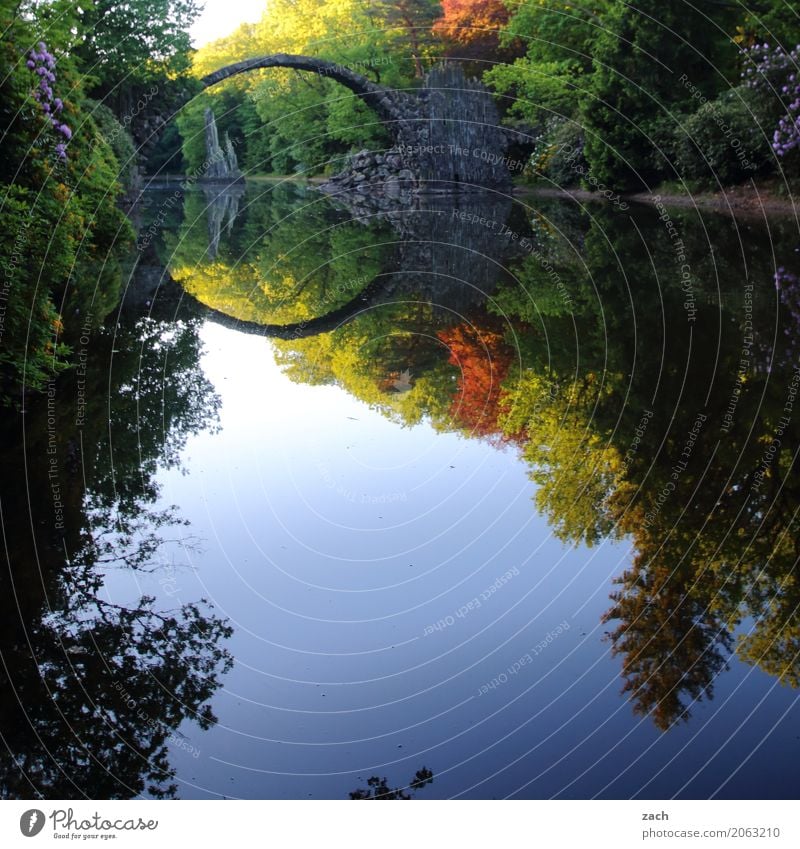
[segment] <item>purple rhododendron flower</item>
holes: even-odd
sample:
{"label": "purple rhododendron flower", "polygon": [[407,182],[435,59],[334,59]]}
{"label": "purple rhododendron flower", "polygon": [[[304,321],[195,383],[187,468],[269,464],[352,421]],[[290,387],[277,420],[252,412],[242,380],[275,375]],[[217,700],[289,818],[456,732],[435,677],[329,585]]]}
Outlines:
{"label": "purple rhododendron flower", "polygon": [[[48,51],[45,42],[39,42],[38,50],[30,50],[26,65],[35,74],[39,81],[39,85],[32,93],[35,100],[40,103],[43,113],[48,119],[53,129],[58,132],[67,140],[71,139],[72,131],[69,126],[60,122],[56,115],[63,110],[63,101],[59,98],[54,98],[51,84],[55,84],[56,78],[54,71],[56,64],[56,58]],[[63,161],[67,158],[65,142],[59,141],[55,146],[55,152],[58,158]]]}
{"label": "purple rhododendron flower", "polygon": [[[747,85],[756,88],[767,88],[773,93],[777,84],[776,75],[785,75],[780,90],[787,113],[781,117],[773,134],[772,149],[781,158],[796,149],[800,149],[800,83],[795,69],[800,61],[800,45],[789,51],[778,45],[770,52],[767,44],[752,48],[749,52],[749,57],[758,73],[757,79],[747,78]],[[748,68],[742,76],[746,78],[752,69]]]}

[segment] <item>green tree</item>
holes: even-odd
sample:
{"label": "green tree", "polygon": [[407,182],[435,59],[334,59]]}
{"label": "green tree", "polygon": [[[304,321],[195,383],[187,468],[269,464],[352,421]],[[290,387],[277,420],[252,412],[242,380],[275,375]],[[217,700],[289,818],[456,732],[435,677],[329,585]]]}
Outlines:
{"label": "green tree", "polygon": [[[147,84],[182,73],[189,68],[191,49],[189,28],[201,11],[203,5],[197,0],[130,0],[124,3],[117,0],[89,0],[78,5],[75,28],[76,33],[71,52],[91,81],[90,93],[98,99],[111,102],[120,116],[132,106],[137,91]],[[75,7],[72,3],[59,0],[54,4],[54,16],[61,14],[64,6]]]}
{"label": "green tree", "polygon": [[424,74],[423,59],[435,40],[432,29],[434,22],[442,15],[442,5],[440,0],[380,0],[370,5],[370,14],[378,27],[386,27],[393,31],[393,41],[397,52],[402,54],[408,51],[414,64],[416,78],[421,78]]}
{"label": "green tree", "polygon": [[594,42],[591,85],[583,107],[586,135],[585,154],[593,174],[601,184],[618,191],[645,190],[660,178],[670,175],[669,151],[658,150],[663,139],[658,127],[671,124],[692,100],[679,78],[683,75],[706,97],[712,97],[727,84],[726,70],[731,68],[732,51],[724,34],[717,26],[719,19],[727,17],[729,11],[719,7],[699,9],[683,0],[664,2],[641,0],[631,3],[615,0],[602,18],[602,30]]}
{"label": "green tree", "polygon": [[[194,57],[193,72],[199,77],[230,63],[251,57],[276,53],[308,54],[346,66],[383,85],[401,89],[411,88],[433,49],[431,27],[440,10],[438,2],[383,3],[366,4],[358,0],[274,0],[258,24],[241,26],[230,36],[201,48]],[[351,92],[329,79],[312,74],[276,69],[267,71],[256,71],[230,84],[247,93],[247,100],[255,108],[260,124],[253,120],[252,112],[240,107],[230,113],[230,120],[238,126],[245,143],[255,151],[251,160],[246,150],[243,161],[254,167],[280,174],[303,173],[326,173],[337,170],[344,156],[355,149],[385,147],[391,142],[380,120]],[[186,141],[185,149],[189,162],[197,162],[197,140],[202,138],[201,110],[193,109],[181,118],[181,129]],[[208,103],[215,104],[224,85],[207,92]],[[218,116],[230,110],[213,106]]]}
{"label": "green tree", "polygon": [[504,32],[503,43],[510,44],[519,39],[524,46],[525,55],[516,59],[510,64],[500,64],[487,73],[486,78],[494,88],[508,98],[506,105],[512,115],[523,120],[533,127],[539,126],[551,115],[571,116],[576,115],[587,84],[595,42],[602,30],[601,20],[609,5],[609,0],[579,0],[573,3],[549,2],[522,2],[515,6],[514,13]]}

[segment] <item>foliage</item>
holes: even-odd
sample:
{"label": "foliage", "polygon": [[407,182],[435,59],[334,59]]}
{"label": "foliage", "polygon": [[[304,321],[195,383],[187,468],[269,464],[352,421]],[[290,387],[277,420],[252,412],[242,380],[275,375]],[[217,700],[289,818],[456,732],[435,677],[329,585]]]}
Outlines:
{"label": "foliage", "polygon": [[166,125],[156,144],[147,157],[147,168],[149,173],[154,175],[167,174],[179,174],[192,170],[187,168],[183,155],[183,139],[176,122],[172,121]]}
{"label": "foliage", "polygon": [[367,780],[367,788],[359,788],[349,793],[349,799],[354,800],[409,800],[413,798],[407,791],[417,792],[433,782],[433,772],[424,766],[414,774],[407,788],[390,788],[386,777],[372,776]]}
{"label": "foliage", "polygon": [[[4,230],[9,236],[2,248],[7,323],[0,355],[0,389],[4,402],[18,401],[21,391],[41,389],[48,378],[64,367],[66,349],[60,339],[63,318],[55,304],[67,291],[93,287],[95,282],[80,273],[88,268],[115,264],[114,256],[130,243],[131,229],[115,202],[121,193],[120,165],[92,115],[92,104],[86,99],[81,86],[81,77],[71,58],[36,39],[37,21],[4,6],[2,24],[4,33],[0,47],[8,72],[0,83],[4,152],[0,168],[0,211]],[[36,43],[32,51],[17,46]]]}
{"label": "foliage", "polygon": [[479,74],[496,63],[511,61],[520,51],[520,42],[513,42],[504,48],[500,46],[501,29],[508,23],[510,17],[508,7],[502,0],[442,0],[442,16],[434,23],[433,32],[446,41],[446,56],[476,64]]}
{"label": "foliage", "polygon": [[[38,662],[9,655],[5,659],[15,674],[11,681],[2,673],[6,692],[14,690],[27,710],[25,718],[18,716],[18,703],[5,698],[0,706],[7,744],[15,759],[5,758],[0,780],[6,798],[84,798],[87,790],[101,799],[130,798],[147,793],[158,798],[175,796],[174,771],[168,763],[169,746],[181,742],[176,729],[186,719],[193,719],[204,729],[217,721],[205,703],[219,686],[218,676],[228,670],[232,660],[218,644],[230,636],[232,628],[211,614],[205,600],[169,612],[154,611],[152,598],[144,597],[130,607],[105,602],[96,588],[80,589],[67,573],[56,592],[69,598],[69,606],[55,610],[28,630],[30,648]],[[26,739],[33,728],[36,732],[36,742]]]}
{"label": "foliage", "polygon": [[[200,48],[194,59],[194,73],[200,76],[240,59],[274,53],[310,54],[349,67],[381,84],[401,88],[409,87],[434,47],[429,31],[439,3],[424,2],[364,4],[356,0],[275,0],[257,25],[243,25],[230,36]],[[248,168],[282,174],[327,172],[350,150],[385,147],[389,141],[382,124],[351,92],[327,78],[285,70],[258,71],[215,88],[202,97],[204,105],[212,105],[221,127],[234,138],[241,137],[245,148],[240,160]],[[202,107],[189,107],[179,120],[188,164],[196,168],[202,136]]]}
{"label": "foliage", "polygon": [[[5,404],[13,401],[17,387],[41,389],[50,377],[65,368],[65,347],[57,341],[60,324],[60,317],[46,287],[37,285],[38,275],[25,259],[29,256],[47,256],[51,237],[47,217],[37,210],[36,195],[30,190],[10,185],[6,190],[2,210],[3,225],[10,236],[0,244],[0,258],[4,272],[4,295],[0,309],[0,377],[0,397]],[[54,252],[52,269],[59,275],[69,275],[69,256],[64,252]]]}
{"label": "foliage", "polygon": [[743,5],[737,16],[733,28],[735,42],[743,48],[757,47],[764,42],[771,42],[786,52],[796,45],[798,20],[796,8],[784,0],[755,0]]}
{"label": "foliage", "polygon": [[[758,64],[749,28],[755,12],[720,3],[696,8],[680,0],[631,4],[618,0],[580,0],[570,3],[535,0],[445,0],[388,0],[367,5],[355,0],[274,0],[258,23],[241,25],[232,35],[199,49],[192,63],[198,77],[243,58],[279,52],[311,54],[350,67],[381,83],[402,89],[414,86],[439,52],[465,62],[496,90],[507,123],[520,131],[517,157],[535,153],[534,171],[563,186],[577,183],[571,163],[555,153],[566,141],[586,158],[584,186],[616,192],[637,190],[683,174],[690,180],[703,179],[703,150],[726,183],[775,170],[776,163],[760,142],[759,127],[775,115],[777,153],[793,148],[796,119],[792,82],[785,76],[770,95],[758,102],[757,118],[748,125],[746,109],[754,102],[741,92],[721,94],[733,87],[743,66]],[[258,71],[212,90],[180,119],[187,162],[195,169],[200,160],[203,108],[210,104],[225,123],[224,130],[242,143],[240,160],[246,168],[277,173],[327,174],[337,169],[344,155],[360,148],[381,148],[389,142],[382,125],[358,99],[327,78],[276,69]],[[777,0],[764,0],[757,11],[762,27],[769,21],[785,36],[790,16]],[[722,141],[729,119],[740,131],[737,138],[755,159],[745,175],[736,166],[743,160]],[[699,150],[693,157],[691,134],[697,134]],[[772,65],[781,58],[770,49]]]}
{"label": "foliage", "polygon": [[769,128],[762,110],[763,99],[751,88],[739,86],[702,105],[695,113],[687,117],[681,126],[674,131],[676,138],[673,147],[677,171],[685,178],[710,184],[730,185],[742,182],[769,168],[772,157],[767,136]]}
{"label": "foliage", "polygon": [[499,65],[486,74],[486,80],[500,92],[510,98],[509,108],[512,115],[533,127],[540,126],[551,115],[574,116],[586,85],[583,78],[589,73],[594,42],[600,29],[600,16],[607,5],[606,0],[578,0],[577,4],[526,2],[517,4],[503,39],[503,44],[510,45],[519,39],[525,47],[525,54],[509,65]]}
{"label": "foliage", "polygon": [[576,121],[555,116],[545,119],[543,131],[535,138],[526,173],[534,177],[543,177],[558,187],[569,187],[580,183],[582,174],[587,173],[587,164],[583,155],[584,140],[582,129]]}
{"label": "foliage", "polygon": [[669,173],[669,163],[653,161],[650,150],[656,145],[651,119],[672,112],[686,102],[687,92],[667,70],[679,69],[705,97],[716,94],[721,82],[711,71],[725,64],[720,55],[725,40],[709,25],[705,15],[680,0],[665,2],[642,0],[634,5],[615,1],[603,17],[603,28],[593,46],[593,69],[589,95],[583,108],[586,130],[585,153],[590,169],[600,183],[619,191],[642,190]]}
{"label": "foliage", "polygon": [[188,193],[184,209],[184,224],[177,236],[168,240],[171,275],[202,303],[242,320],[270,324],[287,324],[332,311],[355,298],[379,272],[384,248],[372,246],[362,226],[352,221],[331,222],[324,205],[305,206],[301,214],[292,208],[297,199],[292,187],[274,189],[274,202],[268,206],[270,217],[266,219],[244,213],[238,221],[235,236],[225,240],[218,255],[209,258],[208,219],[212,205],[201,192]]}
{"label": "foliage", "polygon": [[[591,181],[585,181],[585,188],[601,185],[613,191],[637,191],[683,174],[693,180],[708,180],[708,167],[702,161],[707,154],[724,183],[737,183],[747,176],[769,174],[780,166],[760,138],[763,130],[769,135],[779,156],[795,148],[797,116],[793,60],[787,46],[795,35],[797,16],[782,0],[768,0],[746,8],[724,3],[694,5],[678,0],[664,4],[648,0],[631,4],[620,0],[582,0],[571,4],[538,0],[521,0],[508,5],[512,12],[500,43],[523,42],[526,54],[487,72],[485,79],[502,95],[508,123],[526,132],[528,151],[534,153],[536,173],[545,173],[553,148],[550,140],[557,127],[574,127],[574,139],[583,136]],[[732,92],[743,69],[749,84],[760,82],[760,99],[751,98],[739,88]],[[742,155],[727,146],[736,137],[751,156],[752,168],[741,171]],[[555,163],[554,181],[561,186],[569,175]],[[784,163],[782,169],[796,172],[797,162]],[[739,133],[733,137],[727,129],[729,122]],[[560,123],[559,119],[574,119],[575,124]],[[676,163],[676,141],[681,150]]]}
{"label": "foliage", "polygon": [[763,111],[765,103],[777,124],[772,135],[772,148],[779,157],[785,157],[800,147],[800,80],[798,76],[798,63],[800,59],[800,44],[789,52],[779,45],[771,49],[767,43],[753,46],[747,53],[744,77],[746,86],[757,93],[757,100]]}
{"label": "foliage", "polygon": [[368,14],[376,28],[385,29],[389,33],[390,39],[389,44],[396,55],[403,55],[407,50],[414,64],[415,76],[420,79],[423,75],[423,60],[429,52],[434,41],[432,26],[442,12],[441,0],[375,0],[369,7]]}
{"label": "foliage", "polygon": [[70,52],[85,69],[91,80],[89,92],[100,101],[108,98],[117,105],[119,115],[124,112],[137,91],[155,81],[176,76],[188,68],[191,44],[188,30],[203,6],[196,0],[131,0],[121,3],[110,0],[92,0],[76,7],[67,0],[57,0],[53,5],[53,15],[69,14],[74,17],[76,34]]}
{"label": "foliage", "polygon": [[[144,795],[168,797],[177,793],[169,750],[197,751],[185,733],[189,721],[206,730],[216,721],[209,704],[232,660],[224,645],[233,630],[203,598],[168,609],[147,595],[124,600],[104,587],[106,573],[120,569],[158,573],[176,548],[189,549],[194,545],[176,508],[155,509],[157,469],[173,464],[188,435],[214,423],[218,401],[201,372],[197,322],[176,328],[171,318],[137,321],[123,313],[112,330],[91,332],[83,374],[66,373],[55,383],[49,396],[28,399],[24,427],[29,456],[25,459],[8,433],[20,424],[14,419],[3,432],[0,466],[4,480],[27,480],[31,491],[28,499],[4,499],[1,506],[6,545],[0,576],[0,628],[4,661],[0,676],[0,718],[6,755],[0,765],[0,796],[18,798],[128,798]],[[51,485],[59,482],[63,512],[54,525]],[[31,564],[36,564],[36,580],[31,580]]]}
{"label": "foliage", "polygon": [[505,342],[501,333],[471,325],[461,324],[438,332],[438,336],[446,345],[450,355],[449,364],[459,369],[459,377],[449,414],[454,425],[471,436],[480,437],[495,436],[498,432],[498,417],[502,411],[501,388],[511,366],[514,351]]}
{"label": "foliage", "polygon": [[[512,225],[519,234],[486,296],[444,310],[442,281],[429,291],[415,274],[421,258],[410,249],[413,216],[404,216],[405,238],[397,248],[375,248],[393,240],[383,228],[355,225],[309,201],[311,194],[286,185],[265,205],[246,204],[230,237],[213,260],[207,256],[208,232],[201,196],[187,198],[187,220],[171,248],[184,286],[217,310],[261,324],[309,321],[339,307],[351,294],[370,291],[374,279],[384,280],[385,299],[371,298],[366,309],[314,337],[274,340],[277,361],[292,381],[339,386],[398,423],[412,427],[424,419],[438,430],[476,436],[518,450],[529,468],[535,503],[563,543],[595,545],[608,538],[629,538],[636,554],[632,565],[618,580],[606,615],[612,652],[620,659],[624,690],[636,710],[665,731],[686,720],[699,700],[713,698],[713,683],[732,653],[793,686],[799,680],[794,516],[800,493],[793,479],[797,423],[791,425],[759,491],[754,489],[767,435],[780,426],[786,389],[768,375],[795,362],[799,267],[796,262],[774,271],[771,244],[787,241],[792,228],[771,221],[769,232],[741,242],[741,231],[726,218],[704,218],[704,228],[690,227],[689,213],[669,210],[692,274],[684,285],[672,240],[663,237],[663,220],[640,213],[636,225],[611,208],[580,209],[540,200]],[[739,381],[744,315],[741,280],[742,249],[755,290],[752,369]],[[434,231],[451,249],[436,255],[435,268],[457,268],[458,226]],[[735,422],[725,436],[697,415],[720,417],[735,389],[739,395]],[[395,788],[377,777],[362,793],[393,793]],[[687,324],[687,286],[700,317],[697,326]],[[688,461],[683,460],[689,433],[696,435]],[[775,345],[775,303],[783,330]]]}
{"label": "foliage", "polygon": [[677,574],[669,568],[669,560],[663,557],[648,565],[648,557],[640,551],[631,570],[626,572],[615,582],[623,588],[611,595],[613,604],[603,621],[618,620],[620,624],[607,636],[613,644],[613,653],[623,657],[624,692],[630,694],[635,713],[651,717],[657,728],[665,732],[675,724],[687,721],[692,714],[689,705],[713,696],[713,682],[726,665],[726,658],[732,642],[729,632],[713,615],[708,616],[707,599],[697,599],[683,589],[691,582],[691,575]]}
{"label": "foliage", "polygon": [[104,104],[87,100],[86,104],[98,128],[99,136],[110,147],[119,166],[119,180],[124,187],[130,188],[136,164],[136,151],[133,140],[129,132],[117,119],[113,112]]}

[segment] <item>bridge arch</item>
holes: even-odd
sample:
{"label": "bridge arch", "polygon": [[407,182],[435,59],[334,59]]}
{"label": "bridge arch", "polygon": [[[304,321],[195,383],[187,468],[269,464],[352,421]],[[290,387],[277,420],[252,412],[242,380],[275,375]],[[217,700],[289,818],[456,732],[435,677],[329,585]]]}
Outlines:
{"label": "bridge arch", "polygon": [[[204,90],[228,78],[257,69],[285,68],[314,73],[334,80],[349,89],[376,113],[393,138],[392,165],[368,156],[360,163],[350,162],[342,173],[331,179],[324,190],[334,194],[361,192],[384,193],[392,199],[411,182],[413,192],[432,187],[449,191],[472,191],[476,189],[511,191],[511,164],[505,155],[508,145],[507,133],[502,127],[491,93],[479,80],[465,78],[458,64],[445,62],[431,70],[426,76],[421,89],[410,92],[380,86],[349,68],[331,61],[303,55],[278,53],[244,60],[224,67],[201,78]],[[399,188],[386,182],[390,173],[402,181]]]}
{"label": "bridge arch", "polygon": [[224,67],[202,78],[200,82],[205,90],[228,78],[257,69],[272,68],[286,68],[314,73],[334,80],[349,89],[373,110],[386,125],[388,130],[396,137],[400,136],[401,123],[409,111],[404,107],[409,95],[376,84],[365,77],[346,67],[330,61],[302,55],[290,54],[273,54],[266,56],[244,60]]}
{"label": "bridge arch", "polygon": [[383,293],[390,275],[377,275],[359,294],[343,305],[318,317],[284,325],[264,324],[249,320],[236,318],[203,303],[186,291],[182,289],[182,297],[202,315],[217,324],[248,334],[290,341],[312,337],[324,333],[328,333],[352,321],[375,304]]}

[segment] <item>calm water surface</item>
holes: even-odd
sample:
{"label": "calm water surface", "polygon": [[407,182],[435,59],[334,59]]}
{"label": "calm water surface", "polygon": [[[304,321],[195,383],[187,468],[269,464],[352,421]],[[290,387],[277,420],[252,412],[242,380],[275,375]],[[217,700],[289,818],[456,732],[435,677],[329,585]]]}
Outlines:
{"label": "calm water surface", "polygon": [[794,222],[700,212],[477,196],[424,200],[419,209],[352,211],[293,185],[255,183],[238,192],[151,190],[140,213],[139,266],[121,278],[122,304],[102,321],[84,306],[66,326],[77,367],[4,422],[3,476],[17,491],[1,503],[8,567],[3,574],[1,727],[10,756],[1,771],[5,795],[50,797],[174,795],[184,798],[344,798],[376,775],[401,788],[423,767],[434,773],[418,798],[797,797],[800,583],[797,579],[800,265]]}

